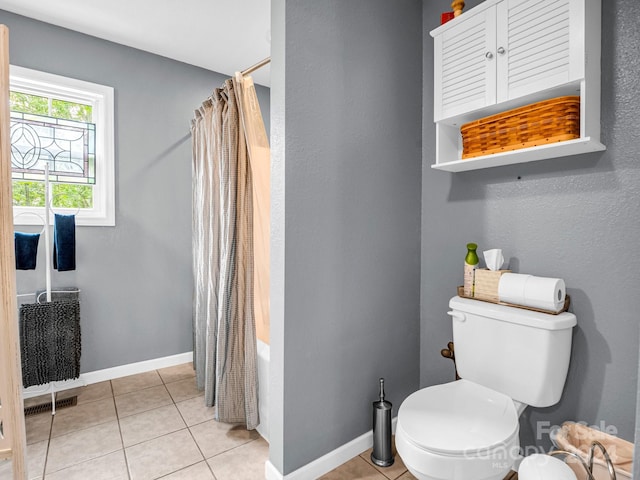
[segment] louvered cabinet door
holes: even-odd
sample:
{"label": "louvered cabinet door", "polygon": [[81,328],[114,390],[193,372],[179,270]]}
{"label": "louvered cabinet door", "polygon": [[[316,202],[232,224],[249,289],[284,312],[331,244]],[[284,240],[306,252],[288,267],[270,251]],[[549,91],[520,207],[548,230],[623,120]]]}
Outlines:
{"label": "louvered cabinet door", "polygon": [[584,29],[583,25],[584,13],[584,1],[568,0],[504,0],[497,5],[497,33],[496,54],[497,76],[497,101],[501,102],[562,85],[584,77]]}
{"label": "louvered cabinet door", "polygon": [[453,28],[434,38],[434,122],[494,104],[496,100],[496,69],[495,62],[496,22],[496,10],[494,5],[477,15],[469,16]]}

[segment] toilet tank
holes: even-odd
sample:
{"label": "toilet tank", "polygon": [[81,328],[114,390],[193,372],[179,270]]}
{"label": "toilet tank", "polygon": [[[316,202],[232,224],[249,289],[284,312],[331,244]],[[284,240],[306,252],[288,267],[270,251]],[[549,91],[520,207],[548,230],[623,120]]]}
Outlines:
{"label": "toilet tank", "polygon": [[500,392],[522,403],[536,407],[546,407],[556,404],[561,397],[569,365],[572,340],[572,329],[577,323],[575,315],[566,312],[556,315],[540,313],[523,309],[462,298],[454,297],[450,301],[456,364],[460,377]]}

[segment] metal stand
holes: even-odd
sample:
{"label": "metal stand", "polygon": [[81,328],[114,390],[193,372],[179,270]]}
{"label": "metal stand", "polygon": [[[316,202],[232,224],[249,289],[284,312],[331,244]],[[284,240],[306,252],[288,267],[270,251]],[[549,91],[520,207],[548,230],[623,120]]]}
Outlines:
{"label": "metal stand", "polygon": [[570,456],[578,460],[587,473],[587,480],[596,480],[593,474],[593,469],[595,449],[599,448],[602,453],[609,472],[610,480],[617,480],[615,468],[605,447],[599,441],[593,441],[590,446],[588,461],[587,462],[579,455],[575,453],[562,450],[556,450],[549,453],[550,456],[558,456],[562,455],[566,456]]}

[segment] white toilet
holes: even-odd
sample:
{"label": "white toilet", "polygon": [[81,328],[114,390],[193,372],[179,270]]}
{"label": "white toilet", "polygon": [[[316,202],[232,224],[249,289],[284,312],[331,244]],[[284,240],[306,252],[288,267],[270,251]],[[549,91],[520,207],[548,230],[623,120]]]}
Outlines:
{"label": "white toilet", "polygon": [[576,324],[576,316],[568,312],[552,315],[462,298],[454,297],[450,301],[457,370],[462,380],[421,389],[409,396],[401,405],[398,412],[395,441],[397,450],[409,471],[420,480],[502,480],[511,469],[519,454],[519,417],[526,406],[547,407],[556,404],[561,397],[569,364],[572,338],[572,329]]}

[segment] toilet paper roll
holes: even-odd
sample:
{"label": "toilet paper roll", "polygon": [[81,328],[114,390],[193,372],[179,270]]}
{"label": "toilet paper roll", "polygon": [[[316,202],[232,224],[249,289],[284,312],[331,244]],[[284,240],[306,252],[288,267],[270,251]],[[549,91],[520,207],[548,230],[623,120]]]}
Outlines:
{"label": "toilet paper roll", "polygon": [[500,278],[498,289],[498,294],[499,300],[506,303],[519,304],[524,300],[525,296],[524,292],[527,281],[532,275],[511,273],[505,273]]}
{"label": "toilet paper roll", "polygon": [[507,273],[501,276],[498,289],[499,300],[508,303],[546,310],[555,312],[559,312],[563,308],[566,294],[566,287],[564,281],[558,278],[538,277],[530,275]]}
{"label": "toilet paper roll", "polygon": [[558,312],[562,309],[565,300],[566,290],[564,280],[556,278],[552,278],[531,276],[526,282],[524,294],[524,301],[523,305]]}

